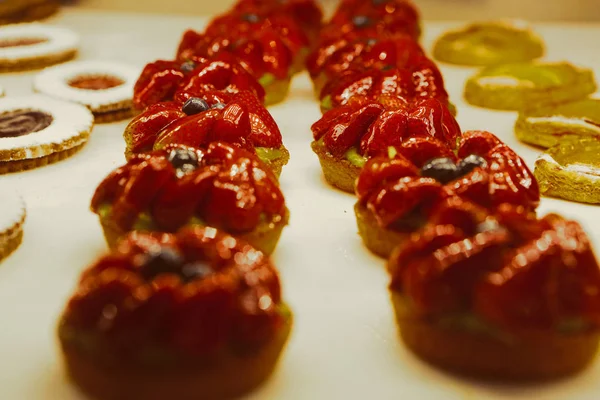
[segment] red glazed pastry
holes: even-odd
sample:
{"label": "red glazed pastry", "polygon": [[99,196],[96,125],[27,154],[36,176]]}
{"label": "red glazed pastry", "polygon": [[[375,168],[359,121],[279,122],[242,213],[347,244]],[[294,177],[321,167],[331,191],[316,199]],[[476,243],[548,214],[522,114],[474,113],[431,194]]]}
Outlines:
{"label": "red glazed pastry", "polygon": [[390,155],[380,155],[369,160],[360,174],[356,187],[358,199],[355,210],[359,232],[366,246],[374,253],[387,258],[395,247],[404,241],[417,229],[424,225],[430,211],[439,200],[452,196],[459,196],[490,210],[494,210],[504,203],[519,205],[533,211],[538,206],[540,197],[538,185],[532,173],[521,158],[491,133],[478,131],[464,132],[458,151],[458,157],[441,142],[428,137],[411,139],[393,148]]}
{"label": "red glazed pastry", "polygon": [[132,234],[119,243],[114,250],[101,258],[83,273],[76,291],[67,304],[59,323],[58,333],[67,371],[72,381],[88,395],[96,399],[125,400],[139,399],[216,400],[242,395],[261,384],[272,372],[285,345],[292,323],[291,313],[282,301],[279,279],[275,268],[263,254],[241,240],[208,227],[183,230],[176,234]]}
{"label": "red glazed pastry", "polygon": [[307,58],[307,68],[312,78],[317,96],[320,96],[322,89],[329,80],[336,78],[343,72],[351,68],[370,69],[382,69],[389,66],[395,66],[403,68],[413,65],[424,53],[421,47],[414,39],[407,35],[377,36],[363,36],[355,37],[351,35],[329,38],[320,40],[315,48]]}
{"label": "red glazed pastry", "polygon": [[238,236],[267,254],[273,252],[283,229],[287,224],[289,216],[276,176],[251,152],[223,143],[211,143],[205,151],[177,145],[168,145],[162,150],[136,155],[129,160],[127,164],[113,171],[98,187],[93,198],[91,208],[99,217],[108,243],[112,247],[120,237],[133,230],[144,231],[175,232],[185,226],[194,225],[209,225]]}
{"label": "red glazed pastry", "polygon": [[439,101],[435,99],[422,100],[411,104],[406,104],[400,99],[389,98],[385,105],[369,102],[351,102],[347,105],[331,110],[312,126],[314,141],[312,145],[313,150],[319,157],[326,180],[335,187],[353,194],[355,182],[362,168],[369,158],[387,150],[389,146],[399,145],[408,139],[418,137],[435,138],[441,141],[446,148],[455,149],[461,134],[458,124],[447,108]]}
{"label": "red glazed pastry", "polygon": [[239,0],[234,7],[235,11],[241,13],[253,13],[266,16],[277,15],[285,15],[292,18],[311,36],[315,34],[320,30],[323,20],[323,13],[321,9],[314,0]]}
{"label": "red glazed pastry", "polygon": [[493,214],[455,197],[442,204],[429,219],[429,223],[423,230],[397,249],[388,262],[392,279],[390,287],[401,335],[406,345],[419,356],[435,365],[458,373],[499,380],[525,380],[558,378],[581,370],[592,360],[598,347],[600,322],[600,268],[585,234],[579,224],[556,215],[549,215],[540,219],[523,207],[504,204]]}
{"label": "red glazed pastry", "polygon": [[140,111],[156,103],[178,99],[188,98],[192,96],[203,97],[211,93],[218,91],[228,94],[233,94],[242,91],[250,91],[263,102],[266,94],[259,82],[251,75],[230,55],[223,54],[210,59],[199,57],[184,62],[160,60],[149,64],[145,67],[135,85],[133,101],[134,108]]}
{"label": "red glazed pastry", "polygon": [[210,97],[204,98],[193,97],[184,102],[169,102],[154,104],[132,120],[125,130],[124,137],[127,144],[126,154],[128,158],[135,154],[164,148],[167,144],[179,144],[198,148],[202,148],[212,141],[224,141],[242,147],[255,150],[258,155],[278,176],[289,159],[289,153],[283,145],[281,134],[274,119],[251,92],[241,92],[231,96],[226,104],[220,102],[221,95],[213,93]]}

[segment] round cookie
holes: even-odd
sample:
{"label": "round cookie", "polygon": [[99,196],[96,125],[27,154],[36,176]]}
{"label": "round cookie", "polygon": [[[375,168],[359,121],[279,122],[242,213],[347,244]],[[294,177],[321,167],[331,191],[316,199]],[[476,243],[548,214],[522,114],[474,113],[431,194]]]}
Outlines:
{"label": "round cookie", "polygon": [[137,68],[124,64],[112,62],[90,61],[79,61],[65,64],[45,69],[34,78],[34,90],[41,93],[58,99],[82,104],[89,108],[95,116],[96,122],[111,122],[131,117],[133,89],[140,72]]}
{"label": "round cookie", "polygon": [[0,27],[0,72],[7,72],[37,69],[56,64],[72,59],[76,55],[79,44],[79,36],[73,31],[60,27],[35,23],[19,24]]}
{"label": "round cookie", "polygon": [[563,141],[549,149],[539,157],[535,164],[534,173],[539,183],[540,192],[545,195],[583,203],[600,204],[600,138],[592,137],[574,137]]}
{"label": "round cookie", "polygon": [[500,21],[491,21],[487,22],[477,22],[453,31],[446,32],[435,43],[433,51],[434,58],[440,61],[452,64],[467,66],[485,66],[515,62],[521,62],[530,61],[540,57],[544,54],[544,47],[542,39],[520,22]]}
{"label": "round cookie", "polygon": [[512,63],[486,67],[467,81],[464,95],[467,102],[473,105],[491,109],[506,110],[520,110],[558,104],[583,98],[596,91],[596,85],[593,74],[590,69],[576,67],[566,62],[536,62],[532,63]]}
{"label": "round cookie", "polygon": [[558,144],[566,138],[574,136],[583,137],[593,136],[600,137],[600,99],[587,98],[583,100],[521,112],[515,125],[516,136],[523,142],[547,148]]}
{"label": "round cookie", "polygon": [[6,187],[5,190],[0,190],[0,204],[3,204],[0,208],[0,261],[4,260],[8,256],[15,251],[22,241],[23,235],[23,226],[26,216],[26,212],[25,205],[21,197],[16,194],[13,190],[8,190]]}
{"label": "round cookie", "polygon": [[4,25],[5,24],[29,22],[47,18],[56,12],[60,6],[60,0],[5,0],[0,3],[0,24]]}
{"label": "round cookie", "polygon": [[32,96],[12,97],[0,99],[0,174],[23,171],[59,161],[72,155],[86,143],[93,126],[94,119],[92,113],[85,107],[77,104],[60,101],[41,95],[30,95]]}

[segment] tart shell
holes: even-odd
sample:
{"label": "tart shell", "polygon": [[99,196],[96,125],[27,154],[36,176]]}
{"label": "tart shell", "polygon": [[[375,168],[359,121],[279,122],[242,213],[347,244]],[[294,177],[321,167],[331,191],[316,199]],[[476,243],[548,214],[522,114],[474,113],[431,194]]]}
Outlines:
{"label": "tart shell", "polygon": [[388,258],[397,246],[409,238],[410,234],[381,228],[370,211],[362,204],[356,202],[354,209],[359,233],[365,245],[370,251],[379,256],[384,258]]}
{"label": "tart shell", "polygon": [[356,179],[358,178],[361,169],[343,158],[336,157],[329,153],[324,146],[315,141],[310,145],[319,158],[323,173],[326,181],[333,186],[343,191],[350,193],[354,193]]}

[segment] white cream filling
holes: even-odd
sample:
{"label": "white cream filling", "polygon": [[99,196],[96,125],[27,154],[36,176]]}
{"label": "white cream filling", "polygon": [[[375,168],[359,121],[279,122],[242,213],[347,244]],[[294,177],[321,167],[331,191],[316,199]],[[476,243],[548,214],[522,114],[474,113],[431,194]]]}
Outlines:
{"label": "white cream filling", "polygon": [[544,153],[538,157],[536,163],[540,161],[545,161],[549,163],[559,167],[561,170],[575,173],[585,175],[588,180],[595,181],[600,181],[600,171],[597,167],[589,166],[582,164],[570,164],[566,166],[558,163],[550,154]]}
{"label": "white cream filling", "polygon": [[587,123],[584,119],[580,118],[572,118],[560,116],[552,116],[548,117],[530,117],[526,118],[526,122],[534,124],[543,123],[549,123],[576,126],[600,132],[600,127],[593,124]]}
{"label": "white cream filling", "polygon": [[536,87],[533,82],[526,80],[522,80],[514,77],[508,76],[482,76],[477,78],[478,83],[483,86],[500,87],[518,87],[516,86],[532,88]]}
{"label": "white cream filling", "polygon": [[37,44],[0,48],[0,60],[15,61],[22,59],[26,59],[42,57],[77,50],[79,45],[79,35],[72,31],[61,27],[54,26],[37,23],[28,23],[24,24],[9,25],[5,27],[0,27],[0,41],[26,39],[45,39],[46,41]]}
{"label": "white cream filling", "polygon": [[[104,107],[132,100],[134,86],[141,71],[140,68],[118,63],[98,61],[74,62],[48,68],[37,75],[34,80],[34,89],[39,92],[58,99],[79,103],[85,105],[93,111],[98,111]],[[111,76],[122,80],[123,84],[112,88],[97,90],[87,90],[69,86],[69,82],[76,78],[86,76]]]}
{"label": "white cream filling", "polygon": [[[52,115],[54,121],[47,127],[37,132],[17,137],[0,138],[0,151],[5,150],[26,149],[27,158],[32,158],[34,153],[33,148],[44,145],[61,144],[66,141],[76,138],[83,132],[91,131],[94,121],[93,114],[84,106],[54,99],[41,95],[29,95],[31,96],[9,97],[0,99],[0,115],[8,112],[20,110],[36,110]],[[83,143],[85,138],[73,143],[73,147]]]}

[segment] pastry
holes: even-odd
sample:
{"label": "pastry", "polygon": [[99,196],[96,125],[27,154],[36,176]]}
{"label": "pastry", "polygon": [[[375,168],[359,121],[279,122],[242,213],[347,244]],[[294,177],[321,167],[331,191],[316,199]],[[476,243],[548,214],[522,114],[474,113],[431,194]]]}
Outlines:
{"label": "pastry", "polygon": [[383,154],[370,159],[361,172],[356,185],[357,202],[355,208],[358,230],[367,248],[379,256],[388,257],[394,248],[426,223],[429,213],[439,201],[452,196],[458,196],[493,211],[502,204],[514,204],[534,211],[539,203],[540,197],[538,185],[532,173],[521,158],[491,133],[480,131],[464,132],[456,155],[441,141],[431,137],[419,137],[410,139],[390,149],[388,154]]}
{"label": "pastry", "polygon": [[523,142],[547,148],[557,145],[563,140],[570,137],[596,137],[600,135],[600,99],[593,99],[589,98],[573,102],[530,110],[521,112],[515,126],[516,136]]}
{"label": "pastry", "polygon": [[577,67],[565,62],[553,63],[541,62],[523,63],[504,64],[487,67],[474,76],[468,79],[465,89],[465,98],[470,104],[486,108],[505,110],[520,110],[553,105],[585,98],[596,91],[596,84],[591,70]]}
{"label": "pastry", "polygon": [[386,67],[393,66],[404,68],[411,66],[418,57],[424,55],[423,49],[411,36],[397,34],[399,35],[367,36],[361,36],[355,37],[351,35],[336,36],[319,40],[313,50],[307,58],[306,64],[315,88],[315,92],[318,98],[323,88],[328,81],[337,77],[343,72],[351,68],[372,69],[382,69]]}
{"label": "pastry", "polygon": [[594,358],[600,337],[598,323],[600,315],[600,269],[587,237],[578,223],[566,220],[555,214],[540,219],[522,207],[504,204],[493,214],[456,198],[450,198],[430,216],[428,225],[395,251],[388,263],[391,279],[390,289],[401,337],[406,345],[421,358],[436,366],[465,375],[504,381],[520,381],[558,378],[580,371]]}
{"label": "pastry", "polygon": [[239,0],[234,7],[235,11],[241,13],[252,13],[269,16],[274,15],[285,15],[291,17],[302,27],[303,31],[308,33],[310,36],[314,36],[321,28],[323,17],[323,12],[315,0]]}
{"label": "pastry", "polygon": [[0,192],[0,203],[2,207],[0,211],[0,262],[6,258],[16,250],[22,242],[23,236],[23,227],[26,216],[26,211],[24,201],[13,191],[6,188]]}
{"label": "pastry", "polygon": [[67,372],[71,380],[91,398],[118,400],[133,399],[156,400],[172,399],[185,400],[203,399],[212,400],[231,398],[245,394],[261,384],[271,375],[285,346],[292,324],[291,313],[283,301],[277,272],[266,256],[241,240],[208,227],[184,229],[176,234],[150,234],[133,233],[118,244],[116,248],[83,272],[76,291],[68,302],[59,322],[58,334]]}
{"label": "pastry", "polygon": [[77,104],[65,102],[39,95],[0,98],[0,173],[16,172],[39,167],[65,159],[81,149],[88,139],[93,126],[94,119],[92,113],[85,107]]}
{"label": "pastry", "polygon": [[177,145],[168,145],[162,150],[136,155],[129,160],[127,164],[113,171],[98,187],[92,201],[92,210],[99,216],[108,244],[112,247],[120,237],[133,230],[145,231],[175,232],[185,226],[196,225],[210,225],[245,240],[266,254],[272,253],[289,216],[276,176],[251,152],[225,143],[214,142],[208,145],[205,151]]}
{"label": "pastry", "polygon": [[4,26],[0,28],[0,72],[7,72],[37,69],[67,61],[73,58],[77,54],[79,43],[79,36],[70,30],[60,27],[35,23]]}
{"label": "pastry", "polygon": [[434,58],[440,61],[452,64],[468,66],[484,66],[531,61],[544,55],[544,45],[541,38],[524,24],[516,21],[490,21],[473,23],[455,30],[444,33],[435,43],[433,51]]}
{"label": "pastry", "polygon": [[600,204],[600,137],[573,137],[569,139],[562,140],[556,145],[548,149],[536,160],[534,173],[539,182],[541,194],[584,203]]}
{"label": "pastry", "polygon": [[5,0],[0,3],[0,25],[29,22],[35,21],[47,18],[54,14],[60,7],[60,0]]}
{"label": "pastry", "polygon": [[356,179],[369,158],[387,151],[387,147],[401,144],[405,140],[415,137],[433,137],[439,140],[450,149],[455,148],[461,133],[458,124],[444,104],[435,99],[422,100],[408,105],[391,98],[387,105],[370,102],[351,103],[328,112],[312,126],[313,138],[312,149],[318,155],[326,181],[332,185],[344,191],[353,193]]}
{"label": "pastry", "polygon": [[203,97],[208,93],[219,91],[229,95],[243,91],[250,91],[263,102],[265,97],[265,91],[257,80],[251,75],[230,55],[222,54],[210,59],[195,57],[185,62],[160,60],[149,64],[145,67],[134,86],[133,104],[136,110],[141,111],[156,103],[173,100],[184,101],[190,97]]}
{"label": "pastry", "polygon": [[131,116],[133,87],[139,73],[136,68],[123,64],[107,62],[91,61],[81,61],[48,68],[36,76],[34,82],[34,89],[38,92],[62,100],[78,103],[88,107],[94,115],[96,122],[108,122],[117,121]]}
{"label": "pastry", "polygon": [[289,153],[283,144],[281,134],[275,120],[251,92],[241,92],[229,97],[226,103],[221,102],[222,94],[216,93],[209,97],[203,98],[193,97],[184,102],[168,102],[155,104],[133,119],[125,130],[124,137],[127,144],[126,157],[154,149],[161,149],[170,144],[180,144],[200,148],[213,141],[225,141],[241,147],[254,149],[261,160],[265,163],[279,176],[283,167],[289,161]]}

